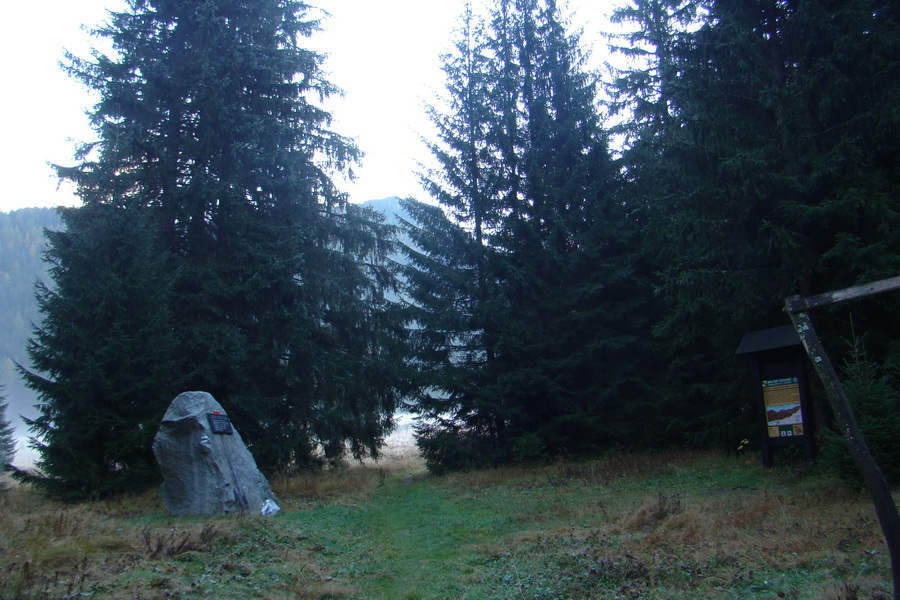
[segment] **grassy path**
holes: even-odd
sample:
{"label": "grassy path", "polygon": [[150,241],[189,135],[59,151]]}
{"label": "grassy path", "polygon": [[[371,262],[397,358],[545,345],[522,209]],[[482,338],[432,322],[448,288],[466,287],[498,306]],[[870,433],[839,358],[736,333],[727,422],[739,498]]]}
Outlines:
{"label": "grassy path", "polygon": [[333,531],[341,531],[343,536],[331,539],[337,548],[348,543],[355,547],[352,561],[335,560],[339,578],[369,591],[365,597],[414,600],[420,598],[462,598],[467,596],[467,580],[478,577],[500,539],[507,535],[512,521],[506,510],[499,510],[489,502],[480,501],[473,495],[455,495],[427,480],[410,483],[394,480],[379,489],[364,503],[336,508],[333,516],[340,524],[328,519]]}

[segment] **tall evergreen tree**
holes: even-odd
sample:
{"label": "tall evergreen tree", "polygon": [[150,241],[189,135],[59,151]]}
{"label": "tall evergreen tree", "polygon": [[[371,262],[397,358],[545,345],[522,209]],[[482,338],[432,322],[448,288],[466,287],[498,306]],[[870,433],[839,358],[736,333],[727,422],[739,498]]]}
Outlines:
{"label": "tall evergreen tree", "polygon": [[623,396],[621,384],[634,376],[625,346],[636,344],[641,318],[640,297],[627,294],[634,276],[624,241],[629,237],[632,225],[618,197],[617,178],[597,109],[595,76],[586,71],[578,37],[567,32],[555,2],[516,2],[516,17],[502,29],[513,42],[512,57],[519,82],[517,136],[503,136],[518,141],[516,171],[505,196],[507,213],[497,243],[505,249],[501,266],[509,313],[499,342],[505,349],[504,394],[511,399],[510,436],[521,438],[518,453],[587,452],[632,441],[634,423],[626,422],[623,412],[638,412],[643,400],[636,387]]}
{"label": "tall evergreen tree", "polygon": [[490,301],[496,289],[490,238],[502,216],[496,198],[500,182],[497,152],[487,141],[496,113],[490,102],[491,66],[484,24],[467,5],[463,14],[454,51],[444,56],[448,114],[432,106],[429,112],[439,137],[428,145],[440,167],[422,176],[424,187],[443,209],[407,201],[403,205],[415,224],[407,223],[405,227],[413,243],[408,252],[411,267],[406,270],[408,296],[413,300],[414,344],[423,389],[415,408],[432,423],[421,431],[420,442],[435,469],[442,463],[474,464],[477,456],[490,457],[503,421],[499,416],[499,400],[488,373],[494,367],[496,316]]}
{"label": "tall evergreen tree", "polygon": [[446,210],[411,206],[419,226],[409,231],[420,252],[412,252],[411,292],[427,353],[418,355],[426,373],[435,376],[425,382],[436,392],[420,399],[419,410],[435,421],[418,438],[433,467],[464,467],[473,463],[536,458],[550,453],[590,451],[620,441],[606,424],[624,399],[597,394],[598,386],[610,391],[617,371],[611,362],[602,363],[603,347],[613,348],[612,339],[634,341],[599,309],[602,302],[618,303],[623,282],[630,278],[618,241],[625,235],[625,213],[616,207],[616,176],[597,113],[594,78],[584,68],[578,37],[567,32],[556,2],[500,0],[493,8],[489,23],[480,23],[467,11],[455,52],[446,58],[448,112],[432,111],[440,137],[431,147],[441,167],[426,180],[430,191]]}
{"label": "tall evergreen tree", "polygon": [[[99,140],[82,148],[75,167],[59,167],[60,175],[75,182],[86,212],[102,206],[120,208],[127,232],[138,215],[148,214],[157,233],[152,246],[166,266],[172,302],[167,303],[176,343],[171,351],[171,379],[184,388],[208,390],[220,400],[249,441],[259,463],[268,469],[305,465],[321,454],[337,460],[348,448],[355,457],[374,453],[389,427],[403,379],[395,365],[402,365],[402,327],[383,293],[394,284],[387,262],[391,231],[371,212],[350,205],[331,180],[332,171],[349,169],[360,153],[351,141],[329,130],[331,116],[313,102],[338,91],[324,78],[321,56],[299,44],[317,29],[317,23],[306,18],[307,4],[290,0],[216,0],[199,4],[175,0],[130,0],[128,11],[112,14],[108,24],[95,33],[110,40],[116,54],[71,59],[69,70],[100,97],[91,118]],[[44,414],[37,422],[45,463],[66,450],[66,442],[48,436],[51,431],[67,435],[65,397],[44,389]],[[54,338],[37,336],[34,355],[79,351],[57,348]],[[82,291],[62,292],[61,299],[84,309]],[[68,384],[36,361],[35,370],[57,385]],[[46,303],[45,320],[53,323],[55,305]],[[92,343],[104,348],[111,339],[101,335]],[[61,270],[68,267],[69,256],[62,254]]]}
{"label": "tall evergreen tree", "polygon": [[63,498],[96,497],[120,490],[139,489],[158,480],[158,472],[150,447],[163,412],[180,387],[174,356],[175,338],[169,309],[171,289],[165,255],[157,252],[155,224],[146,210],[130,210],[98,204],[76,209],[62,209],[66,231],[49,232],[46,256],[54,288],[38,283],[36,296],[44,318],[27,347],[34,370],[21,369],[28,386],[38,393],[40,416],[28,422],[37,436],[31,444],[41,454],[37,465],[45,476],[34,481]]}

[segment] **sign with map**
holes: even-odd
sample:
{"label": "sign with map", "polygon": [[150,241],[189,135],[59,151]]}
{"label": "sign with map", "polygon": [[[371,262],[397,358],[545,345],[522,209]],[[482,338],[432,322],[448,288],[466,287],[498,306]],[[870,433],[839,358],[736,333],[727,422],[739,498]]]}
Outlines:
{"label": "sign with map", "polygon": [[801,407],[800,388],[798,377],[788,377],[786,378],[762,380],[763,397],[768,431],[768,436],[771,438],[804,436],[804,425]]}

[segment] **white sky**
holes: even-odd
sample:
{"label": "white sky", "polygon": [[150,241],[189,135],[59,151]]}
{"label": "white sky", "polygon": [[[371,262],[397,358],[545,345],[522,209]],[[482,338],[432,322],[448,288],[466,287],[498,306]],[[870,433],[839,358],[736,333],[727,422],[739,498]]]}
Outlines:
{"label": "white sky", "polygon": [[[462,0],[309,0],[332,15],[323,21],[324,30],[308,41],[309,47],[330,54],[326,66],[332,82],[345,90],[345,97],[333,102],[334,130],[355,140],[366,155],[355,182],[342,185],[355,203],[395,195],[425,199],[414,173],[428,158],[420,140],[430,129],[422,106],[444,87],[438,55],[451,47],[454,29],[463,4]],[[0,68],[5,86],[0,96],[0,212],[34,206],[77,205],[70,189],[59,187],[48,163],[72,164],[74,141],[93,139],[84,111],[93,103],[81,84],[69,78],[58,67],[64,48],[88,57],[91,40],[81,25],[94,26],[106,19],[106,9],[121,10],[125,5],[124,0],[45,0],[41,2],[7,1],[0,27]],[[569,0],[575,23],[584,27],[584,43],[592,47],[595,64],[605,59],[606,40],[599,33],[608,29],[606,18],[616,1]]]}

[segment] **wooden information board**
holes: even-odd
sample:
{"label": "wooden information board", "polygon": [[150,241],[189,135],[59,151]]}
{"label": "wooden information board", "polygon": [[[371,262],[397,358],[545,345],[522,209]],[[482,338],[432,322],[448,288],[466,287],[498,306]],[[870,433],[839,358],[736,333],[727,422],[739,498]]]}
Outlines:
{"label": "wooden information board", "polygon": [[792,325],[748,332],[741,341],[736,354],[748,355],[752,360],[754,386],[756,390],[762,465],[772,466],[774,449],[791,446],[804,446],[809,460],[815,460],[815,420],[810,400],[805,368],[806,358],[800,338]]}

